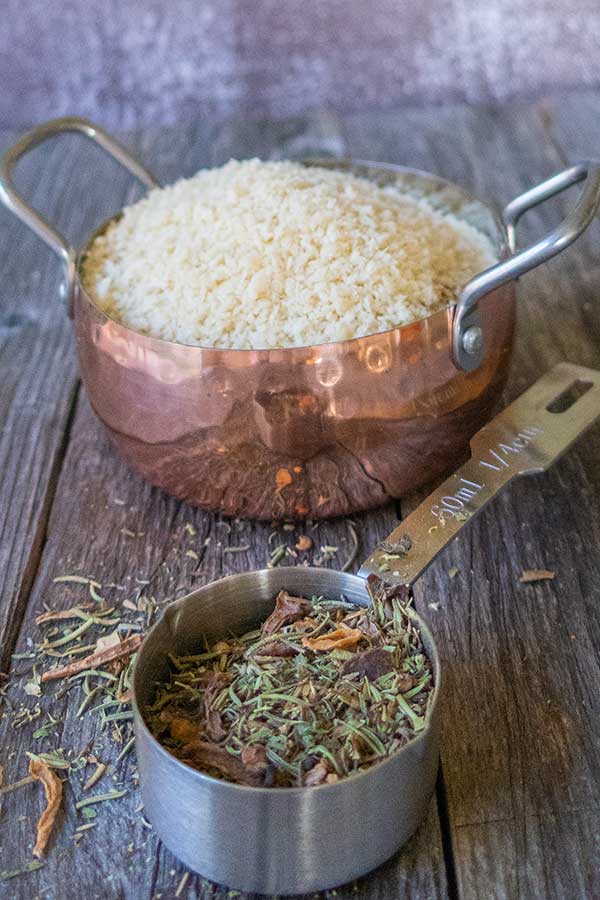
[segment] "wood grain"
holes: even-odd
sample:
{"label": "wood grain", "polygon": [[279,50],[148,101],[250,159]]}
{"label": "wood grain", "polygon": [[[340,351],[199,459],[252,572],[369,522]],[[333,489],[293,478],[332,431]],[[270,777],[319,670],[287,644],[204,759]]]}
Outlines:
{"label": "wood grain", "polygon": [[[266,524],[228,520],[186,507],[143,482],[113,453],[82,392],[78,400],[46,528],[47,533],[32,588],[23,601],[24,619],[15,648],[23,654],[40,635],[32,621],[45,605],[63,609],[86,597],[85,586],[52,582],[60,574],[81,574],[98,579],[108,602],[118,607],[141,592],[160,600],[175,597],[223,574],[266,566],[272,548],[281,543],[293,548],[301,532],[312,536],[314,551],[290,561],[298,563],[324,556],[323,547],[337,548],[325,564],[339,567],[352,555],[352,532],[346,520],[300,525],[291,530]],[[129,754],[97,786],[98,793],[123,784],[129,792],[120,800],[97,806],[96,828],[85,834],[78,848],[73,843],[74,829],[84,821],[74,807],[91,768],[70,776],[59,826],[44,868],[0,885],[0,897],[63,899],[65,887],[87,897],[173,897],[186,871],[141,822],[139,792],[131,785],[135,774],[135,756]],[[178,176],[179,159],[186,175],[199,166],[235,155],[284,155],[298,149],[325,152],[342,147],[331,117],[270,125],[266,123],[232,125],[220,133],[200,128],[138,138],[145,159],[164,181]],[[48,738],[34,740],[32,735],[43,717],[15,731],[6,708],[0,721],[0,743],[6,783],[24,775],[26,749],[83,748],[91,742],[96,755],[109,764],[118,751],[107,734],[99,734],[95,715],[75,716],[82,697],[77,689],[58,699],[60,685],[46,685],[39,705],[56,715],[60,723]],[[434,800],[428,820],[405,850],[376,874],[336,893],[343,900],[357,897],[372,900],[403,896],[417,899],[448,897],[440,824]],[[40,798],[27,787],[5,798],[0,833],[0,868],[12,868],[28,860]],[[359,542],[353,566],[397,524],[394,505],[353,518]],[[8,696],[13,704],[34,708],[38,698],[27,697],[22,689],[30,662],[15,659],[12,678]],[[187,898],[226,897],[228,892],[191,875],[180,895]],[[92,225],[87,217],[80,226],[85,230]],[[106,189],[100,185],[89,198]]]}
{"label": "wood grain", "polygon": [[[599,431],[597,427],[548,475],[515,484],[443,554],[417,587],[417,604],[432,624],[446,669],[443,765],[444,785],[428,821],[401,854],[375,874],[337,892],[337,897],[388,898],[592,898],[599,896],[600,628],[596,612],[600,598]],[[339,565],[351,553],[351,532],[344,520],[293,529],[226,520],[188,508],[144,484],[113,454],[82,393],[67,429],[77,381],[69,325],[56,315],[57,277],[55,262],[36,240],[1,214],[3,285],[0,354],[3,376],[0,444],[2,520],[0,636],[9,655],[18,630],[17,652],[27,651],[38,635],[32,620],[45,604],[63,608],[82,598],[84,587],[52,583],[54,576],[74,571],[98,578],[109,601],[118,605],[141,591],[161,599],[177,596],[222,574],[262,566],[278,542],[292,547],[303,530],[315,539],[314,557],[324,545],[339,547],[327,565]],[[134,142],[163,181],[237,155],[298,155],[349,150],[355,155],[420,166],[455,179],[503,202],[577,158],[595,154],[600,103],[591,93],[493,109],[445,108],[347,116],[341,125],[327,114],[275,123],[246,121],[135,135]],[[97,826],[74,848],[73,831],[83,821],[74,807],[89,771],[71,775],[57,834],[44,868],[0,885],[0,897],[61,899],[70,892],[91,897],[173,897],[185,871],[142,824],[137,790],[131,786],[136,760],[128,755],[98,784],[98,791],[124,783],[130,792],[121,800],[98,806]],[[587,237],[552,263],[522,279],[518,337],[505,399],[511,399],[561,358],[600,367],[600,275],[596,222]],[[113,173],[109,191],[91,161],[84,165],[85,204],[67,177],[81,154],[63,156],[57,151],[46,156],[44,174],[36,183],[34,164],[23,173],[39,204],[73,234],[87,232],[127,196],[129,182]],[[60,724],[49,738],[35,741],[31,735],[42,719],[15,731],[5,706],[0,713],[1,761],[7,783],[26,774],[25,750],[84,746],[91,740],[101,759],[114,760],[115,749],[92,715],[77,719],[78,693],[56,700],[57,686],[46,687],[40,703],[58,713]],[[0,819],[0,869],[14,868],[28,860],[41,798],[29,786],[5,798]],[[393,505],[356,518],[359,559],[396,524]],[[547,230],[573,201],[570,194],[529,214],[519,230],[524,242]],[[13,661],[12,702],[33,708],[38,699],[24,695],[27,661]],[[190,876],[179,895],[185,898],[227,897],[227,891]],[[527,568],[555,569],[555,581],[523,585],[518,575]],[[415,495],[400,504],[406,513],[421,499]],[[32,259],[39,281],[18,283],[31,271]]]}
{"label": "wood grain", "polygon": [[[73,356],[69,349],[69,328],[59,309],[40,301],[40,286],[56,296],[58,288],[58,266],[34,235],[18,225],[4,210],[0,210],[0,238],[3,252],[0,258],[0,278],[3,285],[0,313],[0,365],[2,373],[0,396],[0,595],[3,601],[0,605],[0,670],[4,669],[18,626],[23,604],[35,573],[48,513],[48,496],[51,492],[53,470],[60,457],[67,419],[73,402],[76,380]],[[54,213],[60,193],[42,176],[32,177],[31,171],[25,171],[20,181],[28,195]],[[66,169],[62,168],[54,152],[48,160],[49,166],[57,169],[57,178],[65,177]],[[2,136],[2,148],[12,142],[17,135],[7,134]]]}
{"label": "wood grain", "polygon": [[[62,274],[56,258],[37,237],[0,207],[0,280],[3,286],[0,310],[0,367],[3,373],[0,394],[0,592],[0,672],[6,665],[45,539],[45,530],[56,481],[69,431],[69,418],[73,408],[78,383],[71,328],[57,295]],[[64,139],[50,143],[24,160],[17,173],[17,185],[27,199],[71,238],[80,241],[83,222],[98,224],[127,198],[126,186],[131,182],[120,172],[115,173],[98,152]],[[85,202],[85,192],[89,184],[89,165],[97,166],[98,178],[112,177],[113,200],[100,188],[91,210]],[[17,135],[3,134],[1,144],[7,147]]]}
{"label": "wood grain", "polygon": [[[598,510],[600,432],[596,427],[549,475],[515,484],[444,554],[417,586],[417,604],[432,624],[447,671],[442,761],[447,792],[448,815],[460,896],[465,898],[596,897],[600,892],[597,845],[589,833],[597,823],[599,756],[597,683],[600,633],[597,626],[599,517]],[[375,139],[391,161],[417,163],[469,184],[481,195],[497,197],[502,203],[568,163],[590,154],[598,119],[598,101],[588,95],[580,100],[548,101],[539,107],[521,104],[498,110],[451,110],[350,122],[352,150]],[[518,333],[506,400],[510,399],[561,358],[599,367],[600,283],[596,222],[587,237],[548,266],[522,278]],[[573,201],[572,193],[529,214],[519,230],[525,243],[549,228]],[[558,577],[551,583],[524,586],[518,581],[521,570],[536,567],[555,569]],[[402,501],[403,510],[410,511],[423,495]]]}

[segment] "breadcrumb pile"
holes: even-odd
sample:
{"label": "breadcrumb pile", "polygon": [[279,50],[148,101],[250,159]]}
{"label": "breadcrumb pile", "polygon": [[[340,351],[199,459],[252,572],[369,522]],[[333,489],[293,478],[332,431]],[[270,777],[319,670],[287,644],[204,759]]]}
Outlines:
{"label": "breadcrumb pile", "polygon": [[130,207],[93,242],[81,268],[84,284],[93,301],[110,316],[141,333],[189,345],[245,349],[280,348],[343,340],[379,332],[423,318],[453,302],[467,279],[496,261],[490,241],[469,224],[391,186],[381,187],[366,179],[343,172],[282,161],[268,162],[252,159],[198,172],[194,177],[154,190]]}

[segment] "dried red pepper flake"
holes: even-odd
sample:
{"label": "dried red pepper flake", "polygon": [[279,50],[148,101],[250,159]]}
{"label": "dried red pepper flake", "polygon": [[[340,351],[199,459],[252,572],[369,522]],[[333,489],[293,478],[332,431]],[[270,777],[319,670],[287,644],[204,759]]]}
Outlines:
{"label": "dried red pepper flake", "polygon": [[334,649],[348,649],[354,647],[363,638],[363,633],[358,629],[353,629],[341,622],[340,626],[333,631],[313,638],[303,638],[302,645],[307,648],[316,651],[326,651]]}
{"label": "dried red pepper flake", "polygon": [[33,855],[37,858],[41,858],[45,851],[60,807],[62,796],[62,783],[53,770],[40,759],[32,758],[29,764],[29,772],[31,776],[43,784],[46,798],[46,807],[38,821],[36,843],[33,850]]}
{"label": "dried red pepper flake", "polygon": [[276,490],[281,491],[285,487],[290,485],[293,480],[293,476],[287,468],[279,468],[276,473],[275,478]]}

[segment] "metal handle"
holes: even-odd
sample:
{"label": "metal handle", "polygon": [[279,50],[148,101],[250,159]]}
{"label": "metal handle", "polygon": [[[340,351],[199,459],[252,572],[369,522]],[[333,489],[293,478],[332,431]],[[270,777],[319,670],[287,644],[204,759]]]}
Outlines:
{"label": "metal handle", "polygon": [[[515,279],[551,258],[574,242],[591,223],[600,202],[600,166],[594,162],[582,162],[557,174],[511,201],[504,209],[503,218],[507,229],[509,246],[514,255],[491,267],[474,277],[463,289],[456,305],[453,322],[453,358],[457,367],[467,372],[478,368],[483,358],[485,341],[477,308],[478,302],[485,294],[511,280]],[[576,205],[558,227],[530,246],[516,254],[516,226],[523,213],[585,179],[583,190]]]}
{"label": "metal handle", "polygon": [[138,162],[113,138],[101,128],[88,120],[78,117],[63,117],[45,123],[35,128],[23,136],[16,144],[5,153],[0,163],[0,201],[26,225],[38,235],[61,259],[65,268],[65,278],[61,290],[62,296],[66,299],[70,297],[75,271],[76,251],[60,233],[39,213],[26,203],[15,188],[12,178],[14,168],[21,157],[48,139],[61,134],[75,132],[81,134],[97,144],[148,188],[158,187],[158,183],[150,173]]}
{"label": "metal handle", "polygon": [[545,471],[571,446],[576,439],[600,418],[600,371],[563,363],[552,369],[473,437],[471,444],[472,458],[436,490],[367,558],[358,573],[365,578],[373,574],[392,584],[412,584],[462,528],[506,485],[516,477]]}

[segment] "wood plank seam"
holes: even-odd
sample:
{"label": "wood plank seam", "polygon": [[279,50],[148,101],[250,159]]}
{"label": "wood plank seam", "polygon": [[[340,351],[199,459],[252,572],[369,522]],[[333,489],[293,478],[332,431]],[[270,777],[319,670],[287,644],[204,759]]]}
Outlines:
{"label": "wood plank seam", "polygon": [[12,654],[27,610],[30,594],[34,584],[46,542],[48,525],[56,495],[58,482],[67,451],[81,384],[79,379],[73,386],[63,433],[50,466],[46,490],[42,500],[39,516],[30,546],[30,551],[25,565],[0,653],[0,671],[8,671]]}
{"label": "wood plank seam", "polygon": [[445,785],[443,767],[440,760],[435,792],[438,817],[440,825],[443,857],[445,867],[449,900],[460,900],[461,895],[459,890],[457,869],[455,863],[455,851],[450,824],[450,816]]}

